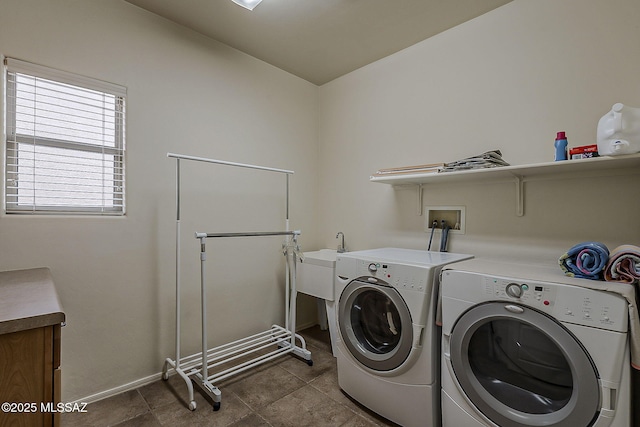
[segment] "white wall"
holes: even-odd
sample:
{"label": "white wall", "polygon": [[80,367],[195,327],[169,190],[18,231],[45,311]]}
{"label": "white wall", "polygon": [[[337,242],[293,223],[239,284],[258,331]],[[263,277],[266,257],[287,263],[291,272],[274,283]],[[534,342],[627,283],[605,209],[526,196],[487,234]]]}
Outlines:
{"label": "white wall", "polygon": [[[320,87],[320,142],[319,233],[324,245],[334,244],[335,231],[344,230],[350,250],[392,246],[426,249],[429,236],[423,231],[424,216],[417,216],[416,193],[368,182],[369,175],[380,168],[451,161],[499,148],[505,160],[515,165],[553,161],[555,132],[567,131],[570,147],[595,143],[597,121],[616,101],[640,108],[640,2],[633,0],[516,0],[511,3]],[[612,248],[623,243],[640,243],[640,201],[637,197],[638,174],[624,178],[563,179],[525,183],[525,216],[516,217],[514,183],[425,186],[424,205],[466,205],[467,234],[450,236],[450,250],[485,256],[514,256],[552,263],[573,243],[588,240],[600,240]]]}
{"label": "white wall", "polygon": [[[50,266],[67,316],[67,326],[62,329],[63,401],[85,397],[158,373],[165,358],[174,356],[174,281],[175,161],[165,157],[168,151],[295,170],[291,183],[291,227],[303,230],[302,244],[315,250],[315,209],[317,178],[317,86],[176,25],[122,1],[46,0],[0,0],[0,54],[124,85],[128,88],[127,121],[127,214],[125,218],[0,216],[0,270]],[[197,164],[183,164],[183,203],[184,339],[183,356],[197,351],[199,344],[199,253],[193,231],[284,230],[285,179],[282,175]],[[284,322],[283,287],[284,268],[280,237],[263,241],[219,242],[209,244],[211,345],[224,343]],[[313,321],[315,313],[302,312],[300,322]]]}

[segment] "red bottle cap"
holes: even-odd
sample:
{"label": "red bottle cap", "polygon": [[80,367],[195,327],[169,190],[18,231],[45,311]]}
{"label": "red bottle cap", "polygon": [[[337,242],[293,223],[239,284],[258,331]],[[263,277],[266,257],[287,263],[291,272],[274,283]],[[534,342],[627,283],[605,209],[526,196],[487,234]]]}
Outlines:
{"label": "red bottle cap", "polygon": [[557,135],[556,140],[561,140],[566,139],[566,137],[565,132],[557,132]]}

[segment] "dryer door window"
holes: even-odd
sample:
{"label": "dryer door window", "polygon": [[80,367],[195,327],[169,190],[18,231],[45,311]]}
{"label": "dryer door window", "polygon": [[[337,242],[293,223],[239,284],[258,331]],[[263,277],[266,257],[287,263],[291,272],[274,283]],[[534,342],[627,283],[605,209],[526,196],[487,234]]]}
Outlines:
{"label": "dryer door window", "polygon": [[460,386],[471,402],[490,420],[503,427],[516,426],[591,426],[599,411],[600,392],[597,373],[592,361],[584,349],[568,330],[548,315],[529,308],[507,303],[488,303],[474,307],[461,316],[452,329],[450,344],[450,357],[453,369]]}
{"label": "dryer door window", "polygon": [[363,281],[355,280],[344,289],[339,304],[339,326],[344,343],[352,355],[361,363],[367,367],[379,371],[388,371],[399,367],[407,358],[411,350],[412,338],[411,318],[408,307],[398,292],[393,288],[380,281],[374,285]]}

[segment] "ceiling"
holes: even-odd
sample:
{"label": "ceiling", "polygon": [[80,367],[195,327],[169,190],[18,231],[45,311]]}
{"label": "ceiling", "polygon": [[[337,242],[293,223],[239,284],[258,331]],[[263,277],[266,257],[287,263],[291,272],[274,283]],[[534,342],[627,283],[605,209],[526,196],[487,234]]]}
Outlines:
{"label": "ceiling", "polygon": [[263,0],[252,12],[228,0],[125,0],[133,4],[198,32],[318,85],[323,84],[343,75],[485,13],[512,0]]}

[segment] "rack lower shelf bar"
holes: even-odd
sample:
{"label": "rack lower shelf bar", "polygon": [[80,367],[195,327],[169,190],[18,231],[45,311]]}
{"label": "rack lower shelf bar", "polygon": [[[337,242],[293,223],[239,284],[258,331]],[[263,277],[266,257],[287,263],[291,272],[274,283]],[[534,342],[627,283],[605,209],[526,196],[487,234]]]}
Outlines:
{"label": "rack lower shelf bar", "polygon": [[[215,409],[219,408],[221,400],[221,394],[219,390],[214,384],[285,355],[292,354],[306,360],[309,365],[313,364],[310,353],[306,348],[306,343],[304,338],[278,325],[272,325],[270,329],[238,340],[209,349],[206,353],[206,371],[211,373],[203,380],[202,374],[202,352],[197,353],[181,358],[179,368],[173,359],[166,359],[163,371],[163,380],[168,379],[168,367],[174,368],[187,383],[189,390],[189,409],[194,410],[196,406],[192,382],[208,395]],[[291,337],[299,339],[301,346],[291,346]],[[223,370],[216,371],[216,367]]]}

